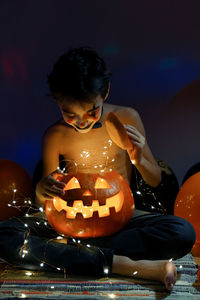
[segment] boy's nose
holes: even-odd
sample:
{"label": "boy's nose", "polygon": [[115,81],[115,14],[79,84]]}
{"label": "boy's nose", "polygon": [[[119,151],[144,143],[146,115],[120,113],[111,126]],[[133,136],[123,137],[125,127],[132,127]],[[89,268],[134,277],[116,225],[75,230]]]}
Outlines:
{"label": "boy's nose", "polygon": [[87,125],[88,121],[86,119],[82,118],[82,119],[77,120],[77,125],[80,127],[85,127]]}
{"label": "boy's nose", "polygon": [[78,126],[81,127],[85,128],[83,127],[87,126],[88,122],[89,121],[81,121]]}
{"label": "boy's nose", "polygon": [[84,122],[81,122],[80,125],[82,127],[86,125],[86,124],[85,120]]}

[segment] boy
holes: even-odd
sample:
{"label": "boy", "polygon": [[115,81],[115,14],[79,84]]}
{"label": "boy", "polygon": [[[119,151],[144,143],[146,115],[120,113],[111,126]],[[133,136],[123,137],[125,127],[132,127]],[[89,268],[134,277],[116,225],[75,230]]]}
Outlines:
{"label": "boy", "polygon": [[[43,164],[43,177],[37,185],[36,190],[37,204],[43,207],[46,200],[64,194],[64,184],[56,180],[53,175],[57,170],[61,160],[66,162],[65,168],[66,172],[77,169],[82,172],[102,172],[112,169],[122,175],[130,185],[132,167],[133,163],[146,183],[153,187],[157,187],[161,181],[161,171],[151,152],[146,140],[144,127],[138,114],[133,108],[114,105],[105,103],[110,90],[110,75],[104,62],[94,50],[88,47],[81,47],[75,49],[71,49],[58,60],[48,78],[51,93],[61,111],[63,118],[48,128],[44,136],[42,152]],[[122,275],[133,276],[150,279],[158,280],[164,283],[167,289],[171,291],[176,281],[176,266],[168,259],[181,257],[190,251],[195,241],[195,234],[191,225],[181,218],[148,213],[133,217],[129,224],[121,231],[111,236],[92,239],[83,239],[83,243],[89,243],[94,246],[90,253],[84,252],[77,257],[77,247],[72,249],[70,243],[60,245],[65,256],[65,266],[70,273],[89,274],[99,274],[106,264],[109,274],[113,273]],[[106,130],[105,121],[109,112],[114,112],[123,123],[133,147],[127,151],[120,148],[111,141]],[[56,250],[51,247],[51,257],[55,256],[59,246],[57,242]],[[84,265],[92,266],[83,270]],[[58,263],[61,256],[57,255]],[[33,236],[37,235],[34,230]]]}

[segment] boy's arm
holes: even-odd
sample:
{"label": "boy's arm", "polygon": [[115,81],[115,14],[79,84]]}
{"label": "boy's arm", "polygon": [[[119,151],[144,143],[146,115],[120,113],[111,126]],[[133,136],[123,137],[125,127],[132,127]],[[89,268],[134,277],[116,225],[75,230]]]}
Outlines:
{"label": "boy's arm", "polygon": [[45,200],[49,200],[54,198],[56,196],[62,195],[63,193],[63,189],[64,185],[63,183],[56,180],[53,175],[55,172],[58,173],[57,167],[59,166],[59,135],[58,133],[51,130],[50,130],[43,136],[42,150],[43,170],[43,174],[42,179],[38,183],[36,187],[36,204],[40,206],[44,206],[45,202]]}
{"label": "boy's arm", "polygon": [[158,186],[161,181],[161,170],[153,156],[151,151],[147,143],[146,139],[145,130],[143,124],[139,115],[134,109],[130,108],[126,108],[119,112],[117,114],[124,125],[127,132],[128,136],[131,141],[133,147],[127,150],[127,151],[132,162],[140,173],[146,183],[154,187]]}
{"label": "boy's arm", "polygon": [[49,132],[47,131],[44,136],[43,138],[42,145],[42,153],[43,169],[43,173],[42,175],[43,179],[46,175],[47,176],[56,170],[59,165],[59,146],[57,133],[52,131],[53,130],[49,130]]}

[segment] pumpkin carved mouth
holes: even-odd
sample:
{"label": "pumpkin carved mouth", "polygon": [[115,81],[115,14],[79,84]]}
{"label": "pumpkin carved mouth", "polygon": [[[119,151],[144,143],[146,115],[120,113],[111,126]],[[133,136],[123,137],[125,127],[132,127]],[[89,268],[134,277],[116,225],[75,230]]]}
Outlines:
{"label": "pumpkin carved mouth", "polygon": [[60,198],[57,202],[55,198],[53,201],[55,209],[59,212],[63,210],[66,211],[66,218],[71,219],[75,219],[78,213],[82,214],[84,218],[89,218],[93,217],[93,212],[98,212],[98,215],[100,218],[110,216],[110,208],[114,208],[116,213],[120,211],[123,205],[124,201],[124,196],[122,191],[118,191],[120,192],[113,196],[112,197],[106,198],[105,205],[100,205],[100,204],[98,200],[93,200],[91,206],[86,206],[84,205],[82,200],[75,200],[73,201],[73,205],[72,207],[67,205],[67,202],[61,199]]}

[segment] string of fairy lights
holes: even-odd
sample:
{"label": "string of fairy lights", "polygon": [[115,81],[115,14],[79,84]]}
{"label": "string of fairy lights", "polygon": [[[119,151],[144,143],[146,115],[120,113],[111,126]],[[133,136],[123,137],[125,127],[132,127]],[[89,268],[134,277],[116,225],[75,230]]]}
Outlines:
{"label": "string of fairy lights", "polygon": [[[22,223],[25,228],[24,235],[24,240],[19,250],[19,256],[23,259],[30,254],[37,262],[38,260],[38,265],[41,270],[46,266],[50,267],[55,270],[63,273],[64,278],[68,277],[66,268],[51,264],[45,260],[46,254],[46,248],[50,242],[61,242],[67,238],[72,243],[79,248],[79,247],[83,247],[88,250],[92,247],[97,248],[103,253],[99,247],[93,246],[89,244],[85,244],[79,239],[72,237],[67,237],[63,234],[58,234],[57,238],[51,238],[46,241],[46,245],[42,260],[35,256],[31,249],[29,245],[29,237],[31,233],[28,222],[28,218],[34,215],[34,213],[39,212],[41,213],[41,217],[37,217],[37,221],[35,221],[35,225],[39,226],[41,225],[45,226],[50,227],[45,217],[45,213],[43,207],[36,208],[31,198],[24,198],[24,205],[17,206],[18,200],[16,196],[17,192],[17,187],[13,191],[13,195],[10,203],[8,203],[8,207],[11,207],[17,209],[22,213],[26,209],[25,217],[27,217],[27,222],[25,222],[20,218],[14,217]],[[106,144],[102,145],[102,155],[104,159],[104,163],[97,164],[97,163],[93,165],[94,171],[97,173],[102,173],[112,171],[114,167],[115,158],[109,155],[110,150],[112,146],[112,140],[109,139]],[[74,172],[87,166],[87,161],[91,156],[90,152],[85,149],[80,152],[80,157],[82,162],[78,164],[73,161],[65,160],[65,165],[62,169],[58,166],[58,171],[66,175],[66,169],[69,173],[71,168]],[[137,173],[136,176],[136,183],[137,189],[136,193],[142,197],[144,197],[140,189],[140,185],[137,181]],[[105,277],[108,278],[109,271],[109,267],[105,265],[104,270]],[[34,272],[25,270],[25,274],[27,277],[34,276]],[[110,293],[107,296],[110,298],[115,298],[117,295]],[[133,277],[137,277],[138,271],[134,270],[132,274]],[[162,206],[161,202],[157,202],[163,212],[164,208]],[[20,298],[26,298],[26,294],[22,292]],[[152,194],[156,201],[156,198],[153,192]],[[51,289],[54,289],[54,286],[51,286]],[[173,260],[172,257],[169,262]],[[183,267],[180,265],[180,269]],[[148,190],[144,192],[148,192]],[[98,151],[99,154],[99,148]]]}
{"label": "string of fairy lights", "polygon": [[[38,262],[41,269],[46,265],[59,271],[64,271],[64,277],[66,277],[66,268],[62,268],[49,263],[45,259],[41,260],[34,256],[29,246],[28,240],[30,233],[28,222],[23,222],[21,218],[15,218],[22,223],[25,228],[24,237],[24,241],[22,245],[19,250],[19,254],[21,258],[26,258],[24,257],[31,254]],[[44,215],[44,211],[43,207],[35,208],[32,204],[31,199],[24,199],[24,205],[17,206],[17,202],[16,195],[17,190],[16,187],[13,191],[12,203],[7,203],[9,207],[15,208],[23,212],[24,207],[29,208],[25,214],[26,218],[32,216],[34,211],[36,212],[40,211],[43,215],[35,221],[35,224],[39,226],[41,225],[50,226],[46,220]],[[109,139],[106,145],[103,146],[103,150],[102,154],[104,158],[105,162],[104,164],[95,164],[94,169],[99,172],[102,173],[106,171],[112,171],[112,167],[106,170],[109,161],[109,157],[107,154],[109,149],[112,145],[112,140]],[[85,167],[85,163],[79,164],[79,166],[76,162],[68,160],[65,160],[67,167],[69,173],[70,169],[76,172],[80,168]],[[82,246],[87,248],[91,248],[92,246],[88,244],[84,245],[80,239],[76,239],[73,237],[66,237],[72,242],[79,247]],[[89,151],[83,150],[80,153],[80,157],[84,160],[90,157]],[[58,242],[65,238],[64,234],[59,234],[56,238]],[[57,168],[61,173],[66,174],[66,167],[62,168],[61,170],[59,166]],[[104,270],[105,277],[109,272],[109,268],[105,265]],[[46,245],[52,241],[55,241],[54,237],[46,241]],[[32,272],[27,272],[28,276],[32,276]],[[111,158],[111,163],[114,163],[115,159]],[[45,257],[45,251],[44,253],[44,259]],[[31,211],[31,214],[28,212]],[[99,249],[103,253],[103,252]]]}

